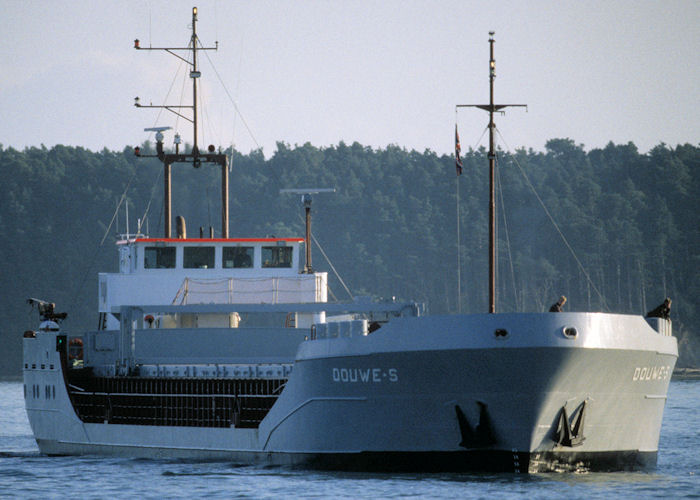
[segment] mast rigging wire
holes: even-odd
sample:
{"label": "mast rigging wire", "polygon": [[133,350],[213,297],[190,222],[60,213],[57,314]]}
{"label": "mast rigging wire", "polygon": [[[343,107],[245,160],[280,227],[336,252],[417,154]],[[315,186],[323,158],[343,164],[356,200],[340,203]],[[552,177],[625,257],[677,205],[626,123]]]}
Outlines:
{"label": "mast rigging wire", "polygon": [[485,127],[482,133],[482,134],[477,142],[474,147],[473,150],[476,150],[478,146],[483,138],[485,134],[488,129],[488,125],[487,127]]}
{"label": "mast rigging wire", "polygon": [[[458,314],[461,314],[461,304],[462,300],[461,293],[461,240],[460,227],[461,223],[460,218],[460,188],[461,166],[462,164],[459,156],[461,152],[461,146],[458,148],[456,143],[455,149],[456,161],[460,170],[456,176],[456,214],[457,262],[457,310]],[[458,108],[455,108],[455,126],[456,142],[457,140],[457,132]]]}
{"label": "mast rigging wire", "polygon": [[90,264],[85,271],[81,280],[75,290],[70,300],[70,305],[68,309],[70,310],[74,309],[77,301],[77,297],[94,265],[98,255],[99,251],[103,244],[118,214],[119,209],[122,203],[126,200],[126,196],[131,184],[136,176],[138,171],[136,169],[128,181],[116,207],[113,215],[102,239],[96,249],[91,260]]}
{"label": "mast rigging wire", "polygon": [[[516,156],[513,153],[512,157],[526,183],[535,196],[538,202],[576,262],[580,270],[585,277],[589,285],[593,288],[600,299],[604,309],[609,310],[604,296],[598,289],[558,225],[549,211],[522,167],[519,163]],[[500,180],[500,171],[498,177],[499,192],[501,196],[501,207],[504,214],[504,225],[506,232],[506,238],[512,277],[515,284],[514,271],[506,219]],[[497,133],[503,143],[510,152],[512,150],[501,133],[499,128],[495,127]],[[486,127],[473,149],[476,149],[484,136],[489,127]],[[516,306],[518,301],[517,292],[515,292]]]}
{"label": "mast rigging wire", "polygon": [[[355,300],[351,292],[343,280],[325,252],[320,244],[312,232],[311,233],[311,237],[313,241],[316,245],[326,260],[337,278],[342,286],[348,294],[353,301]],[[305,219],[299,215],[299,219],[303,222],[305,222]]]}
{"label": "mast rigging wire", "polygon": [[[182,83],[179,104],[179,106],[183,106],[185,92],[185,88],[187,83],[187,71],[185,70],[182,76]],[[184,61],[180,60],[177,70],[173,80],[173,85],[175,80],[179,75],[183,65]],[[179,113],[176,113],[176,118],[174,130],[178,133],[179,129],[179,121],[181,117]],[[166,97],[166,101],[170,94],[170,89]],[[190,61],[187,61],[188,64],[191,64]]]}
{"label": "mast rigging wire", "polygon": [[500,175],[500,167],[499,154],[496,157],[496,179],[501,207],[501,211],[503,218],[503,225],[505,232],[505,236],[508,259],[511,275],[511,281],[513,286],[513,290],[516,312],[518,309],[518,296],[514,269],[507,220],[502,187],[503,187]]}
{"label": "mast rigging wire", "polygon": [[[143,215],[141,219],[141,225],[145,221],[147,221],[147,216],[149,212],[151,204],[155,196],[156,188],[157,185],[160,181],[163,174],[163,169],[158,169],[157,177],[151,188],[151,193],[145,210]],[[141,232],[141,226],[137,227],[137,232]],[[148,233],[148,227],[147,230]]]}
{"label": "mast rigging wire", "polygon": [[313,241],[317,246],[338,279],[342,286],[350,297],[350,299],[354,301],[354,297],[351,292],[334,266],[320,244],[312,232],[311,236]]}
{"label": "mast rigging wire", "polygon": [[[605,310],[609,311],[606,301],[603,295],[598,289],[583,265],[577,256],[573,248],[566,238],[558,225],[540,197],[531,181],[518,161],[516,155],[512,155],[513,160],[526,182],[528,186],[532,191],[542,208],[576,262],[579,268],[586,278],[588,283],[590,284],[598,295]],[[511,149],[500,132],[500,131],[496,126],[496,131],[503,142],[510,151]]]}
{"label": "mast rigging wire", "polygon": [[[205,87],[203,79],[199,79],[199,90],[198,94],[199,104],[199,108],[202,112],[201,117],[202,128],[206,128],[209,137],[213,137],[214,139],[210,141],[205,141],[211,144],[221,144],[221,133],[216,133],[214,129],[214,125],[204,101]],[[204,48],[199,37],[196,38],[197,45],[203,49]],[[202,138],[204,141],[204,134],[202,134]]]}
{"label": "mast rigging wire", "polygon": [[262,149],[252,132],[248,124],[235,101],[232,96],[222,79],[218,71],[211,60],[211,59],[206,51],[205,55],[224,90],[230,101],[234,107],[236,111],[240,117],[250,136],[258,149]]}
{"label": "mast rigging wire", "polygon": [[461,314],[461,246],[460,224],[461,226],[460,215],[460,182],[459,182],[461,175],[456,176],[456,210],[457,232],[457,283],[458,287],[457,306],[457,310],[458,314]]}
{"label": "mast rigging wire", "polygon": [[128,182],[121,196],[114,213],[111,220],[99,245],[101,247],[103,244],[115,219],[117,218],[119,208],[126,198],[126,196],[132,182],[137,174],[137,170],[135,170]]}
{"label": "mast rigging wire", "polygon": [[[231,135],[231,156],[229,164],[229,168],[232,169],[233,159],[233,151],[235,144],[235,138],[237,119],[236,121],[237,115],[235,112],[233,115],[233,119]],[[239,55],[238,67],[237,72],[238,77],[236,81],[235,95],[238,95],[240,88],[243,51],[241,51]],[[242,36],[240,45],[243,44],[242,40]]]}

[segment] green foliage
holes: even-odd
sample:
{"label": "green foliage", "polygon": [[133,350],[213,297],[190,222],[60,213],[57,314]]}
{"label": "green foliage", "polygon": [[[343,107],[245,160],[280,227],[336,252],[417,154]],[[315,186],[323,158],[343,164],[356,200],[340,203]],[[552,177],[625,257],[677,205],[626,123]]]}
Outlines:
{"label": "green foliage", "polygon": [[[608,146],[587,152],[568,138],[548,141],[545,152],[523,151],[499,155],[499,209],[498,311],[546,311],[561,293],[568,297],[567,309],[644,314],[668,296],[673,298],[674,331],[683,347],[680,365],[699,364],[696,327],[700,319],[700,225],[697,221],[700,195],[700,147],[686,145],[670,148],[662,144],[642,155],[633,144]],[[231,237],[305,234],[298,196],[278,194],[281,188],[336,187],[337,193],[315,196],[313,233],[354,294],[426,301],[431,313],[484,312],[487,308],[488,169],[484,150],[470,150],[463,156],[464,176],[455,177],[453,157],[406,150],[393,145],[381,150],[344,142],[328,148],[279,144],[269,161],[258,151],[245,155],[234,152],[230,184]],[[126,231],[124,204],[129,204],[131,233],[139,217],[152,236],[163,234],[162,167],[156,160],[135,157],[132,150],[95,152],[65,146],[31,148],[20,151],[0,147],[0,229],[5,241],[0,245],[1,317],[6,348],[2,374],[17,373],[20,367],[20,331],[37,326],[24,301],[30,295],[55,302],[70,315],[64,326],[75,331],[96,327],[97,272],[116,272],[115,234]],[[216,167],[173,166],[173,214],[186,216],[189,236],[199,236],[199,227],[220,229],[220,173]],[[460,197],[462,304],[457,303],[456,197],[458,184]],[[344,301],[348,298],[319,251],[314,252],[314,269],[328,272],[333,295]],[[531,182],[555,222],[554,226],[529,187]],[[126,197],[113,223],[115,210],[125,192]],[[574,257],[559,233],[577,253]],[[144,154],[153,147],[143,144]]]}

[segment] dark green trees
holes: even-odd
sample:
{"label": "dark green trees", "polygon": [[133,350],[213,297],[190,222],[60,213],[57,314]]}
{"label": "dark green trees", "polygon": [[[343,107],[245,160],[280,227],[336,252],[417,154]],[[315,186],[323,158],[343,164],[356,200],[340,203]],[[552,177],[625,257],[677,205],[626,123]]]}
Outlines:
{"label": "dark green trees", "polygon": [[[568,138],[548,141],[545,152],[525,151],[498,155],[498,311],[545,311],[562,293],[569,298],[566,309],[643,314],[671,295],[674,331],[683,345],[680,366],[700,363],[690,346],[696,346],[700,290],[700,147],[687,145],[671,148],[662,144],[643,155],[632,144],[608,146],[587,152]],[[302,208],[297,196],[278,194],[281,188],[334,187],[338,192],[315,197],[313,232],[353,294],[426,301],[432,314],[458,311],[456,217],[460,210],[461,311],[484,313],[487,309],[488,169],[483,149],[464,153],[464,175],[455,178],[453,158],[391,146],[376,150],[356,143],[320,148],[308,144],[292,147],[282,143],[267,161],[260,150],[246,155],[234,153],[230,184],[230,236],[303,236]],[[96,326],[97,271],[116,271],[115,233],[125,231],[125,204],[129,203],[131,233],[142,218],[142,232],[162,235],[162,168],[157,161],[135,158],[130,148],[115,152],[58,146],[18,150],[0,147],[0,233],[4,237],[0,249],[0,312],[7,357],[1,374],[19,373],[22,330],[36,326],[23,300],[31,296],[51,300],[70,314],[65,326],[76,331]],[[189,236],[198,236],[200,226],[219,232],[219,174],[217,168],[173,166],[173,214],[186,216]],[[329,272],[332,294],[342,301],[349,298],[336,278]],[[319,251],[314,249],[314,269],[331,271]],[[460,206],[456,206],[457,182],[460,190]]]}

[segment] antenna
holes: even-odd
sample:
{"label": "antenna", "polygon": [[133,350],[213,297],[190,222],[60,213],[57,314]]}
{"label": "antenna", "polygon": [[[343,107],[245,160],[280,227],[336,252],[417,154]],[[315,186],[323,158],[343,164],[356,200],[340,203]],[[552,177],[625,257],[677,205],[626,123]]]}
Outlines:
{"label": "antenna", "polygon": [[306,235],[305,240],[306,260],[303,274],[313,274],[311,254],[311,214],[312,194],[327,193],[336,193],[336,188],[301,188],[299,189],[280,189],[280,194],[301,194],[301,200],[305,210]]}
{"label": "antenna", "polygon": [[168,126],[161,126],[159,127],[153,127],[145,128],[144,131],[152,132],[156,132],[156,138],[157,142],[162,142],[164,136],[162,132],[168,130],[172,129],[172,127]]}

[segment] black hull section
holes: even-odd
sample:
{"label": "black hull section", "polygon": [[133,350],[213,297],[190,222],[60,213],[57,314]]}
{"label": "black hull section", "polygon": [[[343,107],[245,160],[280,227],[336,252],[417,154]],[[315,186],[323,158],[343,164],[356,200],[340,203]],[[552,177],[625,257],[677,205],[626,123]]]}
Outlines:
{"label": "black hull section", "polygon": [[64,370],[69,397],[77,416],[85,423],[97,423],[131,425],[174,426],[225,428],[257,428],[284,389],[287,379],[222,379],[115,377],[94,377],[89,369],[79,370]]}
{"label": "black hull section", "polygon": [[653,469],[657,461],[657,452],[622,451],[618,452],[589,452],[583,453],[537,452],[533,453],[497,450],[441,452],[368,452],[341,454],[320,454],[308,455],[302,466],[308,469],[361,472],[409,472],[432,473],[533,473],[556,472],[594,472],[637,471]]}

